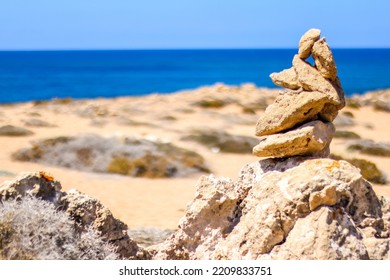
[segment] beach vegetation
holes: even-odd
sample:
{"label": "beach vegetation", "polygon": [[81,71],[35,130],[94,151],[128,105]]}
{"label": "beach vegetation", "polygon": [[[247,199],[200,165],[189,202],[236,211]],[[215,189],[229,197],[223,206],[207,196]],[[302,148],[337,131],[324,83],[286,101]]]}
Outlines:
{"label": "beach vegetation", "polygon": [[346,98],[346,107],[348,107],[354,109],[358,109],[362,107],[362,106],[359,101],[356,100],[352,98]]}
{"label": "beach vegetation", "polygon": [[67,259],[87,260],[98,259],[117,259],[118,255],[115,252],[115,248],[107,242],[102,239],[93,229],[89,228],[80,233],[76,232],[74,228],[73,223],[64,212],[57,211],[53,204],[33,197],[24,197],[23,199],[4,201],[0,203],[0,259],[23,260],[31,260],[35,259],[42,260]]}
{"label": "beach vegetation", "polygon": [[111,173],[117,173],[123,175],[127,175],[135,177],[156,178],[172,177],[177,171],[175,167],[169,165],[168,161],[162,157],[157,156],[149,154],[147,154],[139,158],[131,159],[124,157],[119,157],[113,158],[108,166],[107,171]]}
{"label": "beach vegetation", "polygon": [[381,184],[385,184],[387,183],[387,179],[385,174],[377,167],[375,163],[366,159],[356,158],[345,158],[339,155],[331,154],[330,158],[337,160],[344,160],[348,162],[354,166],[360,169],[363,178],[371,182],[372,183]]}
{"label": "beach vegetation", "polygon": [[52,104],[66,105],[70,104],[74,102],[74,99],[70,97],[66,97],[64,98],[53,98],[51,101]]}
{"label": "beach vegetation", "polygon": [[378,101],[374,102],[373,106],[374,110],[378,111],[389,112],[390,112],[390,106],[389,102],[387,102],[380,100],[376,100]]}
{"label": "beach vegetation", "polygon": [[348,117],[353,118],[354,118],[354,114],[350,111],[343,111],[342,114]]}
{"label": "beach vegetation", "polygon": [[252,148],[259,143],[256,138],[252,137],[237,135],[232,135],[226,132],[222,132],[214,130],[194,130],[186,135],[182,137],[182,140],[193,141],[206,146],[210,148],[217,148],[219,151],[229,153],[252,153]]}
{"label": "beach vegetation", "polygon": [[0,127],[0,136],[11,136],[13,137],[28,136],[35,134],[31,131],[22,127],[19,127],[11,125],[5,125]]}
{"label": "beach vegetation", "polygon": [[359,168],[363,177],[364,178],[369,181],[373,183],[380,184],[386,184],[386,178],[384,174],[379,170],[375,163],[365,159],[354,158],[347,161],[351,163],[351,164]]}
{"label": "beach vegetation", "polygon": [[207,108],[208,109],[212,108],[217,109],[224,107],[229,104],[230,104],[230,102],[224,99],[221,99],[213,97],[214,98],[207,98],[193,103],[193,105],[203,108]]}
{"label": "beach vegetation", "polygon": [[249,106],[242,106],[242,113],[247,114],[255,115],[256,113],[256,112],[255,108],[253,108]]}
{"label": "beach vegetation", "polygon": [[361,139],[361,136],[356,133],[351,131],[341,130],[336,130],[335,134],[334,135],[335,138],[352,139]]}
{"label": "beach vegetation", "polygon": [[167,116],[163,116],[161,119],[163,120],[170,121],[175,121],[178,119],[174,116],[170,115],[165,115]]}
{"label": "beach vegetation", "polygon": [[352,151],[358,151],[362,153],[363,154],[371,155],[385,157],[390,157],[390,143],[384,142],[377,142],[370,140],[364,139],[356,141],[348,146],[347,150]]}

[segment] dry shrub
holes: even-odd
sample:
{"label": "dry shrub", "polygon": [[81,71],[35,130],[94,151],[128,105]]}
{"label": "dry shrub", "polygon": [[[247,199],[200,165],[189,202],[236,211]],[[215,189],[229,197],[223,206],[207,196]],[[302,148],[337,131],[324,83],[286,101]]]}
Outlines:
{"label": "dry shrub", "polygon": [[386,177],[376,165],[376,164],[370,161],[365,159],[355,158],[350,159],[344,158],[343,157],[339,155],[331,154],[330,158],[337,160],[344,160],[348,162],[356,167],[360,169],[362,176],[367,180],[373,183],[380,184],[386,184],[387,182]]}
{"label": "dry shrub", "polygon": [[3,201],[0,205],[0,259],[78,259],[82,260],[97,259],[117,259],[118,257],[113,247],[103,240],[91,228],[81,233],[77,233],[73,227],[73,222],[69,220],[65,213],[57,211],[52,204],[32,197],[26,197],[18,201],[17,200]]}
{"label": "dry shrub", "polygon": [[336,130],[335,134],[334,135],[335,138],[353,139],[361,139],[361,136],[356,133],[351,131],[341,130]]}
{"label": "dry shrub", "polygon": [[169,162],[162,157],[155,156],[150,154],[147,154],[139,158],[132,159],[125,157],[119,157],[113,158],[109,165],[107,169],[108,172],[137,177],[156,178],[168,177],[172,177],[177,171],[173,166],[169,166]]}
{"label": "dry shrub", "polygon": [[194,103],[193,105],[203,108],[212,108],[219,109],[231,103],[223,99],[211,98],[207,98],[202,100],[201,100]]}

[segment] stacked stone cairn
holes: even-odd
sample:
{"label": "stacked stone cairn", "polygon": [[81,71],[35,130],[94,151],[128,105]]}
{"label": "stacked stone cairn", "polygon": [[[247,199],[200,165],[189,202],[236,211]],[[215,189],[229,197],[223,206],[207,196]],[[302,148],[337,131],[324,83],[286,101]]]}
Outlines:
{"label": "stacked stone cairn", "polygon": [[[253,148],[253,152],[256,156],[265,157],[282,158],[301,155],[307,156],[324,157],[329,156],[329,146],[335,132],[335,128],[332,122],[337,115],[339,110],[345,106],[344,94],[337,74],[337,70],[333,55],[325,39],[320,37],[321,31],[317,29],[309,29],[302,37],[299,43],[298,54],[293,57],[292,68],[276,73],[272,73],[270,77],[275,84],[286,89],[280,92],[273,104],[269,105],[259,120],[256,127],[256,135],[260,137],[260,143]],[[305,61],[312,55],[314,66]]]}

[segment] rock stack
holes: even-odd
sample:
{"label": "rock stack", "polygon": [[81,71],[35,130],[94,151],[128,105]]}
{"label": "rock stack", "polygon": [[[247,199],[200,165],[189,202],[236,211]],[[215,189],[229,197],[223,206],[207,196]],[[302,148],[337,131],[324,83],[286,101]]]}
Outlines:
{"label": "rock stack", "polygon": [[[256,156],[280,158],[302,155],[325,157],[329,155],[329,146],[334,134],[335,129],[332,123],[341,108],[345,106],[344,94],[337,76],[337,70],[333,55],[324,38],[320,38],[320,29],[309,29],[302,37],[299,43],[299,49],[292,62],[293,67],[270,75],[273,82],[277,85],[284,87],[285,91],[280,92],[274,103],[267,107],[264,114],[259,120],[256,127],[256,135],[260,137],[260,143],[252,149]],[[312,55],[314,66],[305,61]]]}

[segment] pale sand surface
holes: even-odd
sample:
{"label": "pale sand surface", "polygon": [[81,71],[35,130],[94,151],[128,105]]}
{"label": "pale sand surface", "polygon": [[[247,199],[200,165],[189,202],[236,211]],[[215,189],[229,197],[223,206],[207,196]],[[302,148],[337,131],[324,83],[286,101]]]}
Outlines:
{"label": "pale sand surface", "polygon": [[[94,133],[104,136],[132,136],[152,138],[171,142],[181,147],[196,151],[204,157],[208,166],[215,175],[236,179],[242,166],[259,159],[249,154],[236,154],[216,153],[197,143],[179,140],[183,133],[194,128],[213,128],[226,131],[232,134],[254,136],[255,125],[263,110],[257,109],[255,114],[243,114],[241,104],[257,104],[264,95],[271,100],[276,96],[276,91],[261,89],[255,89],[250,86],[244,87],[239,90],[226,88],[221,85],[192,91],[168,95],[154,95],[138,98],[127,97],[112,99],[101,99],[74,101],[68,104],[58,104],[51,102],[47,104],[37,105],[32,102],[20,104],[0,106],[0,125],[15,125],[31,129],[35,134],[31,136],[17,137],[0,136],[0,146],[3,151],[0,155],[0,169],[16,174],[22,172],[45,171],[51,174],[61,182],[64,191],[74,188],[98,199],[113,212],[116,217],[124,221],[131,228],[143,226],[175,229],[186,205],[194,198],[196,183],[202,174],[195,174],[185,178],[159,179],[133,178],[119,175],[91,173],[34,163],[11,161],[11,154],[21,148],[30,147],[30,142],[38,139]],[[346,108],[342,110],[353,113],[356,125],[339,129],[357,132],[362,138],[390,142],[389,118],[390,113],[374,111],[370,106],[357,109]],[[390,176],[390,158],[363,155],[346,151],[347,140],[334,139],[331,146],[332,152],[343,156],[365,158],[375,162],[381,170]],[[197,107],[192,104],[209,96],[217,97],[225,100],[231,98],[235,101],[222,108],[212,108],[206,109]],[[44,120],[57,127],[26,127],[23,121],[33,118]],[[374,185],[375,191],[382,196],[390,197],[390,185]],[[0,176],[0,182],[13,179],[13,176]],[[134,121],[124,125],[124,121]],[[100,127],[95,124],[104,122]]]}

